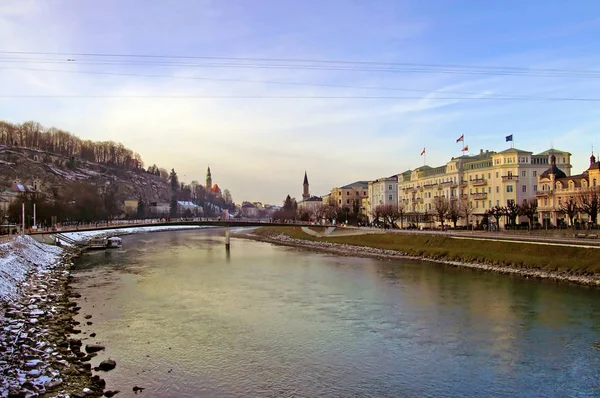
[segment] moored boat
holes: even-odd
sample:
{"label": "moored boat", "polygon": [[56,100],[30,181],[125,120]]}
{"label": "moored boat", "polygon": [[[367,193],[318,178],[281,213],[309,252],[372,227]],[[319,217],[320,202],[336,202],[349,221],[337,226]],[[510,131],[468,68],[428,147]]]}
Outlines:
{"label": "moored boat", "polygon": [[118,237],[112,237],[107,239],[106,248],[118,248],[122,247],[122,239]]}

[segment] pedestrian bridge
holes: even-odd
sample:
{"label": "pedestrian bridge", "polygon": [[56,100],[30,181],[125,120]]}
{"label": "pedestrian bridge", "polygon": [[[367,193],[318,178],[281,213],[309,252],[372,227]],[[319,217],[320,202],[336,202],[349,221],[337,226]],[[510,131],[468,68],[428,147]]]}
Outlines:
{"label": "pedestrian bridge", "polygon": [[258,227],[281,226],[307,226],[311,223],[303,222],[283,223],[277,222],[273,222],[262,220],[204,220],[199,219],[195,220],[172,221],[166,222],[119,222],[91,224],[82,225],[77,227],[73,226],[59,228],[58,230],[44,229],[29,232],[30,235],[35,235],[61,233],[84,231],[91,231],[114,230],[129,228],[170,226],[203,226],[226,227]]}

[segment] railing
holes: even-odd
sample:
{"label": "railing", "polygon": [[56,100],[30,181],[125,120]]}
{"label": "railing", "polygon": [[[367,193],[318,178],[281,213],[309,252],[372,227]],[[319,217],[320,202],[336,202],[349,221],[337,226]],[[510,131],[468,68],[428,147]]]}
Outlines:
{"label": "railing", "polygon": [[518,181],[518,177],[514,175],[510,175],[508,176],[502,176],[502,182],[517,181]]}
{"label": "railing", "polygon": [[487,185],[487,180],[482,178],[480,178],[471,180],[470,179],[471,185],[476,186]]}
{"label": "railing", "polygon": [[439,185],[441,187],[449,187],[455,185],[457,185],[452,181],[446,181],[444,182],[440,182]]}
{"label": "railing", "polygon": [[488,198],[487,197],[487,193],[475,193],[471,194],[472,198],[476,200],[480,200]]}

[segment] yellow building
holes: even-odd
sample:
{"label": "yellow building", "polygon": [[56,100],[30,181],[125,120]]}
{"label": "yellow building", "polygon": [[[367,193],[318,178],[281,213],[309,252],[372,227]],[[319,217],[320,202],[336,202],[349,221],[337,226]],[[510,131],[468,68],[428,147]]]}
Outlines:
{"label": "yellow building", "polygon": [[571,168],[569,152],[551,150],[535,155],[531,152],[512,148],[500,152],[482,151],[477,155],[466,155],[454,158],[444,165],[435,167],[423,166],[416,169],[407,171],[398,175],[398,196],[399,206],[403,206],[409,222],[429,222],[435,225],[435,198],[439,196],[459,201],[463,209],[463,216],[458,225],[467,225],[467,218],[464,213],[469,213],[468,223],[474,225],[481,222],[487,210],[495,206],[506,206],[511,200],[519,204],[526,200],[534,200],[538,187],[538,175],[542,174],[548,167],[552,153],[569,176]]}
{"label": "yellow building", "polygon": [[368,197],[368,181],[359,181],[340,187],[333,188],[330,193],[327,202],[325,202],[327,195],[323,198],[323,203],[334,202],[332,203],[339,207],[347,207],[351,212],[355,206],[358,206],[360,214],[366,212],[366,209],[362,209],[363,203],[362,199]]}
{"label": "yellow building", "polygon": [[587,170],[578,175],[570,176],[559,167],[560,157],[551,157],[551,166],[538,176],[538,187],[540,188],[536,194],[538,206],[539,219],[541,224],[545,226],[565,226],[570,225],[569,212],[575,217],[573,221],[591,223],[597,220],[598,210],[596,205],[595,218],[591,214],[593,207],[588,206],[595,200],[597,204],[600,194],[600,163],[593,154],[590,158],[590,165]]}

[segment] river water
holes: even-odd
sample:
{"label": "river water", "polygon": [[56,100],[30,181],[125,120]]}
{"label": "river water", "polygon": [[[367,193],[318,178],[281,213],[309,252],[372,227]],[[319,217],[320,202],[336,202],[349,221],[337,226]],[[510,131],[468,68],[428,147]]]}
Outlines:
{"label": "river water", "polygon": [[[422,262],[345,258],[234,238],[230,255],[225,254],[223,231],[205,230],[145,234],[123,237],[124,249],[90,254],[80,258],[73,285],[83,295],[79,317],[85,336],[95,331],[96,337],[85,341],[105,344],[107,349],[94,359],[94,365],[109,357],[117,361],[117,369],[103,374],[108,389],[121,390],[120,397],[134,396],[132,386],[144,387],[143,397],[401,397],[600,396],[600,290],[453,268]],[[89,326],[83,316],[92,315]]]}

